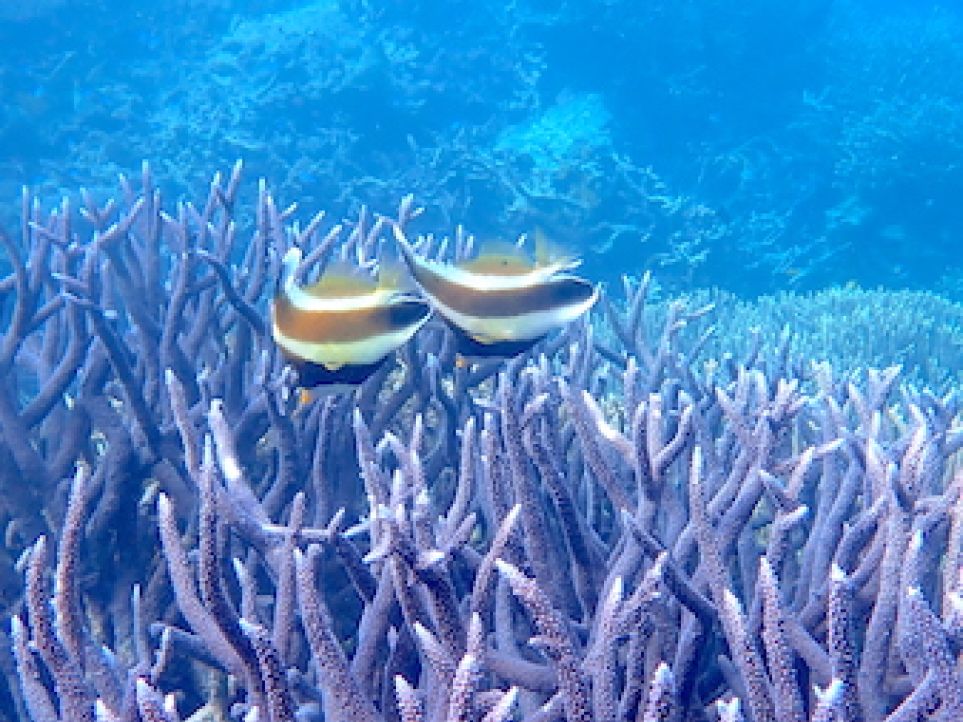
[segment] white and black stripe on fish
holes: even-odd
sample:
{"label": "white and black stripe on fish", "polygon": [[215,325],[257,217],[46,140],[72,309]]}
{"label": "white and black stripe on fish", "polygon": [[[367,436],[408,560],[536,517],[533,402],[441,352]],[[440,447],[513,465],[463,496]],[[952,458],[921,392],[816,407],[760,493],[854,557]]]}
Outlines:
{"label": "white and black stripe on fish", "polygon": [[295,281],[301,258],[300,249],[292,248],[283,256],[282,271],[271,307],[272,336],[286,358],[298,372],[300,386],[352,386],[362,383],[396,350],[410,339],[430,317],[431,307],[424,299],[404,289],[400,279],[382,271],[376,280],[349,267],[337,266],[330,268],[313,284],[302,286]]}
{"label": "white and black stripe on fish", "polygon": [[452,264],[431,260],[418,255],[401,230],[396,225],[395,234],[402,255],[414,279],[437,313],[445,319],[458,341],[458,352],[467,357],[508,357],[524,352],[552,331],[578,318],[592,307],[598,296],[598,287],[570,272],[579,262],[571,257],[530,259],[516,247],[499,248],[490,246],[473,259]]}

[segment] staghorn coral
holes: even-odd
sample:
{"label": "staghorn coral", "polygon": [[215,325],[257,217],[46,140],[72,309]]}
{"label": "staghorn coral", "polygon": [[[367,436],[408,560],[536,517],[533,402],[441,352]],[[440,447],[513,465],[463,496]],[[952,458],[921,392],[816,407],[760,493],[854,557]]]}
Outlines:
{"label": "staghorn coral", "polygon": [[[3,282],[0,407],[5,575],[12,577],[22,551],[25,592],[4,594],[11,644],[4,648],[9,714],[36,720],[225,718],[359,720],[545,720],[860,719],[955,718],[961,702],[959,659],[963,619],[963,476],[957,470],[963,435],[956,394],[939,397],[902,384],[895,367],[851,379],[826,362],[802,379],[790,361],[791,336],[772,330],[776,351],[764,352],[765,332],[745,354],[707,367],[697,362],[710,337],[686,331],[712,315],[710,307],[681,301],[651,308],[645,282],[603,322],[576,324],[523,358],[477,366],[458,365],[442,330],[425,328],[388,368],[351,394],[299,405],[290,377],[259,321],[279,257],[295,242],[318,264],[338,255],[374,261],[389,220],[365,216],[325,230],[320,213],[303,226],[261,186],[249,243],[241,249],[234,215],[241,168],[215,177],[205,203],[164,212],[149,169],[104,207],[85,198],[79,223],[68,203],[46,216],[25,192],[20,239],[2,236],[14,271]],[[407,198],[389,222],[410,225],[419,212]],[[446,243],[426,238],[426,252],[443,255]],[[455,255],[466,253],[468,237],[452,240]]]}

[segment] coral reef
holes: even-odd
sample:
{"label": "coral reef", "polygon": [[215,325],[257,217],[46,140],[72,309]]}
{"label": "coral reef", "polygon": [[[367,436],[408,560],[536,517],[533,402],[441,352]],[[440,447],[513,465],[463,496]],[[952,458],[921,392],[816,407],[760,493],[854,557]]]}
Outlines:
{"label": "coral reef", "polygon": [[[0,283],[0,517],[6,530],[0,569],[8,638],[0,649],[5,714],[39,722],[58,720],[485,720],[956,720],[963,706],[959,659],[963,630],[963,484],[959,396],[902,383],[896,366],[844,374],[828,362],[796,363],[789,334],[763,329],[744,354],[705,361],[713,306],[681,300],[649,307],[649,281],[628,285],[625,299],[605,298],[605,311],[512,360],[459,364],[444,328],[428,325],[385,368],[351,394],[304,401],[265,332],[264,304],[288,247],[302,247],[309,275],[337,257],[372,266],[393,224],[417,232],[419,210],[407,196],[391,218],[369,214],[331,226],[320,212],[302,223],[296,205],[281,207],[261,182],[247,243],[243,243],[240,163],[226,176],[216,175],[204,202],[167,209],[146,165],[137,182],[122,177],[119,198],[100,205],[89,194],[48,213],[24,190],[19,234],[0,234],[12,271]],[[424,237],[422,249],[437,257],[463,256],[472,240],[460,230],[453,238]]]}
{"label": "coral reef", "polygon": [[[851,284],[810,293],[784,292],[747,301],[719,289],[690,291],[681,297],[696,308],[712,304],[713,312],[687,325],[680,333],[686,343],[693,343],[711,329],[696,360],[700,362],[762,354],[764,362],[788,365],[801,378],[810,378],[808,370],[812,361],[828,361],[838,376],[855,380],[865,377],[866,369],[900,365],[900,380],[943,394],[963,384],[963,307],[929,291],[863,289]],[[650,323],[657,323],[670,300],[649,303]],[[626,278],[624,282],[630,295],[640,280]],[[604,344],[609,332],[604,327],[596,338]],[[665,295],[663,289],[651,295]]]}
{"label": "coral reef", "polygon": [[560,240],[579,244],[598,275],[648,268],[677,289],[721,284],[746,294],[847,283],[935,289],[962,298],[961,269],[952,239],[963,221],[957,201],[962,171],[947,160],[963,152],[963,95],[948,69],[962,62],[963,20],[953,7],[864,8],[858,0],[793,0],[774,10],[771,2],[588,3],[456,2],[457,24],[437,3],[412,0],[399,7],[359,0],[263,0],[253,5],[169,0],[120,7],[97,0],[43,1],[0,8],[0,76],[8,101],[0,109],[0,195],[10,197],[24,178],[48,204],[81,184],[106,197],[118,171],[148,156],[179,197],[201,195],[208,170],[241,155],[281,193],[344,214],[355,214],[359,200],[387,208],[405,193],[416,193],[439,228],[464,223],[486,238],[541,227]]}

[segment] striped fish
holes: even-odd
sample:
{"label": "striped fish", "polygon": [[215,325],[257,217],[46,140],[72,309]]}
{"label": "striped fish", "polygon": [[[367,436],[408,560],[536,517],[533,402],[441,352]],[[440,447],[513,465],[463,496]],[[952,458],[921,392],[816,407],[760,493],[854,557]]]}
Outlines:
{"label": "striped fish", "polygon": [[327,270],[317,282],[304,288],[295,281],[302,255],[299,249],[291,248],[282,259],[282,271],[271,307],[272,336],[290,363],[298,371],[300,387],[359,385],[379,368],[389,355],[409,340],[428,319],[431,312],[430,305],[418,296],[405,291],[399,283],[382,272],[376,280],[342,267]]}
{"label": "striped fish", "polygon": [[573,258],[532,260],[513,246],[506,249],[493,248],[468,261],[452,264],[438,262],[418,256],[399,227],[395,227],[396,240],[412,276],[439,315],[445,319],[457,337],[459,353],[467,357],[510,357],[526,351],[550,332],[576,319],[589,310],[598,297],[598,289],[591,283],[568,272],[579,264]]}

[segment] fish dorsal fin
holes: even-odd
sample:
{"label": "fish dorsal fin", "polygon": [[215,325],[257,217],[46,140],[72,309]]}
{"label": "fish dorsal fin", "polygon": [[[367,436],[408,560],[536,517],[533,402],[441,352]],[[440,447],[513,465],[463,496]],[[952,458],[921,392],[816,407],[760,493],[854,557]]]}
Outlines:
{"label": "fish dorsal fin", "polygon": [[377,281],[377,289],[389,294],[412,292],[416,292],[417,287],[406,267],[400,260],[390,259],[379,262]]}
{"label": "fish dorsal fin", "polygon": [[534,266],[532,261],[523,250],[513,243],[497,242],[486,242],[476,257],[459,263],[458,266],[464,270],[481,275],[499,275],[506,276],[527,274],[533,270]]}
{"label": "fish dorsal fin", "polygon": [[348,298],[366,295],[375,291],[379,284],[362,270],[346,262],[337,261],[330,264],[319,279],[313,283],[304,287],[304,292],[312,297],[329,299],[338,298]]}
{"label": "fish dorsal fin", "polygon": [[571,270],[581,265],[581,260],[557,243],[551,240],[541,227],[536,227],[534,234],[535,265],[540,268],[546,268],[550,267],[560,270]]}

